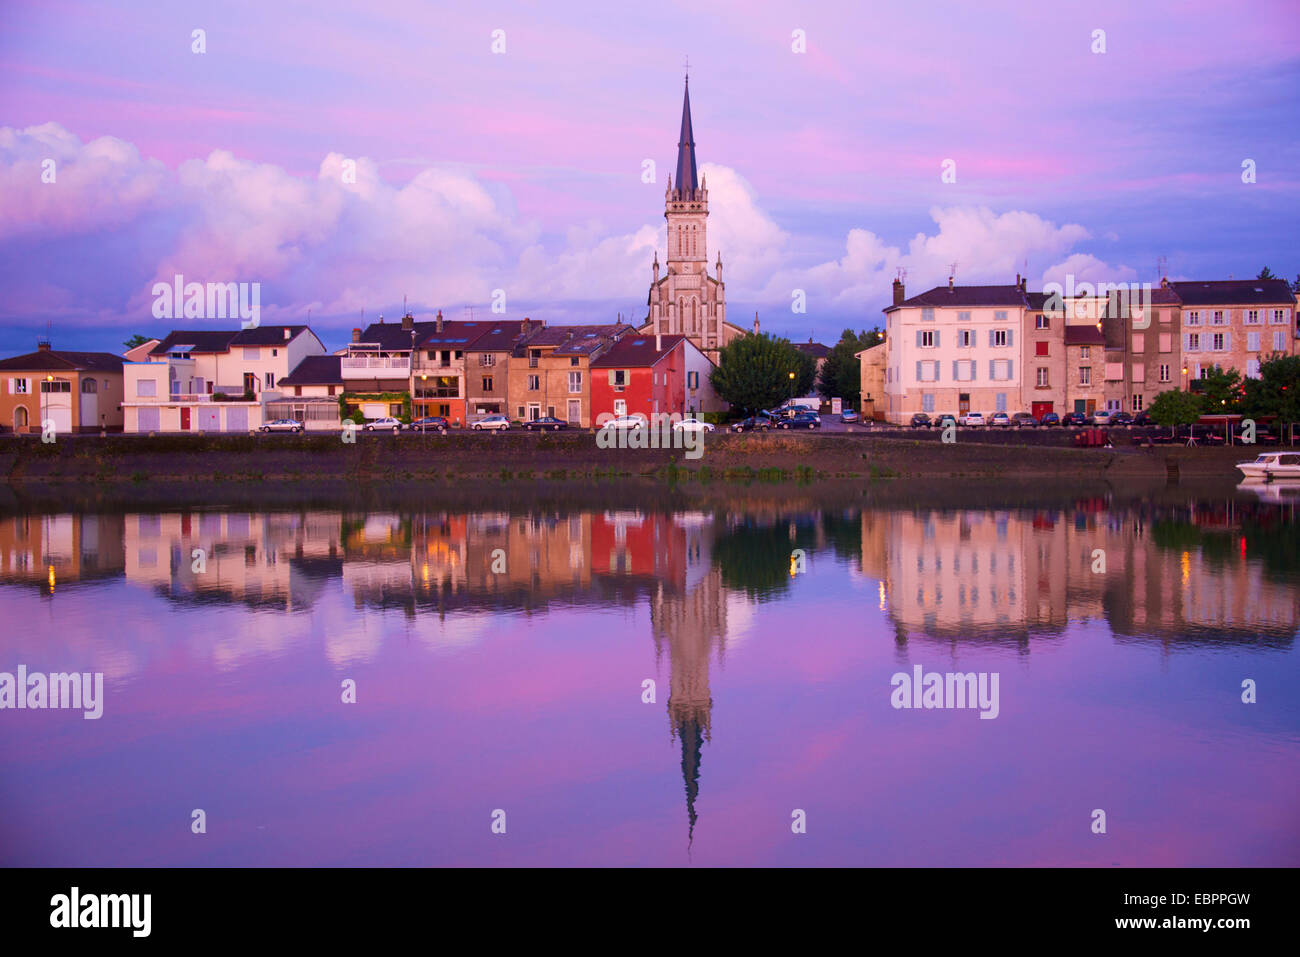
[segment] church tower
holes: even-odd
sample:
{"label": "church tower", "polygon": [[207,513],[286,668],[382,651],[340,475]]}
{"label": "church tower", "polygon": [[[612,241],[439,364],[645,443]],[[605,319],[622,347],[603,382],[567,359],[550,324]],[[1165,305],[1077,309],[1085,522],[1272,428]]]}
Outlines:
{"label": "church tower", "polygon": [[714,275],[709,274],[707,256],[708,191],[706,178],[699,178],[689,96],[689,79],[687,75],[684,95],[675,174],[668,183],[665,195],[665,216],[667,227],[665,274],[661,279],[657,251],[652,266],[652,281],[648,298],[648,316],[640,332],[685,335],[716,365],[721,347],[745,331],[726,322],[725,288],[721,278],[722,268],[720,253],[717,258]]}

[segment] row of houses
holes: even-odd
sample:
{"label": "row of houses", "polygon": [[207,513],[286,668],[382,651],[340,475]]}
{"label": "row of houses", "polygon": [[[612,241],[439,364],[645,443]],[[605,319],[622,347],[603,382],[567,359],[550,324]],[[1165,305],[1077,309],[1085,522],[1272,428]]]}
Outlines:
{"label": "row of houses", "polygon": [[1168,281],[1134,290],[1109,288],[1099,295],[1051,295],[1027,290],[1027,281],[1018,275],[1015,284],[980,286],[941,285],[908,299],[902,281],[894,280],[892,304],[885,309],[885,341],[861,353],[863,413],[891,423],[906,424],[915,413],[1030,412],[1039,418],[1047,412],[1142,411],[1159,393],[1177,388],[1187,390],[1214,368],[1233,369],[1248,377],[1258,376],[1262,360],[1300,353],[1295,294],[1284,280]]}
{"label": "row of houses", "polygon": [[684,335],[646,335],[629,323],[551,326],[525,318],[521,321],[444,320],[440,311],[434,320],[416,321],[409,313],[398,323],[379,322],[353,330],[350,343],[331,353],[307,325],[263,326],[245,330],[174,330],[118,356],[108,353],[63,352],[42,341],[34,353],[0,360],[0,428],[36,433],[49,421],[56,432],[123,430],[127,432],[247,432],[275,419],[294,418],[311,430],[339,429],[342,417],[360,411],[365,418],[442,416],[461,427],[498,413],[523,421],[549,416],[586,428],[611,415],[716,412],[724,408],[709,384],[710,360]]}

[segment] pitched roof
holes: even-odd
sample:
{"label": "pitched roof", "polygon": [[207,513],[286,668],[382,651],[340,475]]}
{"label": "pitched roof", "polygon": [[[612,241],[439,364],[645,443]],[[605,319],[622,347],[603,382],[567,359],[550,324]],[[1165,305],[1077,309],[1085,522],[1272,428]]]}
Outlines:
{"label": "pitched roof", "polygon": [[[239,330],[231,341],[231,346],[275,345],[290,341],[304,331],[310,331],[306,325],[280,325],[260,326],[252,328]],[[287,338],[284,330],[288,330],[290,334]]]}
{"label": "pitched roof", "polygon": [[326,385],[342,383],[341,368],[341,357],[334,355],[313,355],[304,357],[290,374],[280,379],[278,385]]}
{"label": "pitched roof", "polygon": [[824,344],[809,341],[808,343],[793,343],[794,347],[800,351],[816,359],[825,358],[832,349]]}
{"label": "pitched roof", "polygon": [[45,350],[41,349],[36,352],[0,360],[0,369],[22,371],[71,371],[122,372],[123,358],[110,353]]}
{"label": "pitched roof", "polygon": [[1246,280],[1196,281],[1182,281],[1169,283],[1185,306],[1253,304],[1295,303],[1296,298],[1286,280],[1276,279],[1263,280],[1252,279]]}
{"label": "pitched roof", "polygon": [[[483,352],[510,352],[526,334],[522,332],[520,323],[513,321],[501,321],[494,323],[484,323],[487,329],[466,347],[468,351]],[[529,335],[543,327],[539,324],[529,329]]]}
{"label": "pitched roof", "polygon": [[884,311],[888,312],[901,307],[986,306],[1027,306],[1026,294],[1015,284],[1001,285],[973,286],[938,286],[906,300],[898,306],[887,307]]}
{"label": "pitched roof", "polygon": [[639,335],[623,337],[605,353],[591,362],[591,368],[622,368],[649,367],[656,364],[673,350],[678,342],[686,340],[685,335],[660,335],[660,348],[656,349],[656,337]]}
{"label": "pitched roof", "polygon": [[514,351],[515,356],[522,356],[526,354],[527,349],[548,346],[564,347],[572,341],[577,342],[590,335],[605,339],[623,336],[632,331],[632,325],[621,323],[614,324],[583,324],[546,326],[539,329],[525,340],[518,343]]}
{"label": "pitched roof", "polygon": [[502,325],[479,320],[444,320],[442,333],[437,331],[437,320],[425,321],[413,321],[411,329],[404,329],[401,322],[389,323],[384,322],[372,323],[361,334],[360,341],[364,343],[377,343],[382,350],[409,351],[412,347],[412,330],[415,334],[414,343],[416,349],[444,347],[465,350],[482,335]]}
{"label": "pitched roof", "polygon": [[689,99],[689,78],[686,79],[676,172],[675,188],[679,190],[694,190],[698,189],[695,149]]}
{"label": "pitched roof", "polygon": [[228,351],[232,339],[239,334],[240,330],[173,330],[151,350],[150,355],[161,356],[178,349],[194,353],[219,353]]}
{"label": "pitched roof", "polygon": [[1065,345],[1104,345],[1106,341],[1104,334],[1095,324],[1066,324],[1064,331]]}

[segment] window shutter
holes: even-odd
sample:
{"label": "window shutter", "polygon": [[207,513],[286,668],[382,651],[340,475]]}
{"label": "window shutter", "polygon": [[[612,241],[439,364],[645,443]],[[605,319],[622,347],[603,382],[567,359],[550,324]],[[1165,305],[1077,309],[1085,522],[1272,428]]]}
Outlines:
{"label": "window shutter", "polygon": [[1014,360],[1006,360],[1007,379],[1010,380],[1014,379]]}
{"label": "window shutter", "polygon": [[615,370],[611,369],[608,372],[608,382],[611,387],[615,385]]}
{"label": "window shutter", "polygon": [[959,360],[952,360],[952,376],[954,381],[960,381],[959,366]]}
{"label": "window shutter", "polygon": [[937,328],[933,332],[933,343],[935,348],[939,348],[940,344],[940,332]]}
{"label": "window shutter", "polygon": [[1232,348],[1231,343],[1231,333],[1225,330],[1224,335],[1224,345],[1225,351],[1231,351]]}
{"label": "window shutter", "polygon": [[990,329],[988,335],[988,346],[993,347],[995,343],[995,330]]}
{"label": "window shutter", "polygon": [[[916,378],[918,382],[922,380],[922,363],[919,359],[916,363]],[[919,332],[918,335],[919,338]]]}
{"label": "window shutter", "polygon": [[989,376],[990,380],[996,380],[996,360],[989,360]]}
{"label": "window shutter", "polygon": [[1011,348],[1014,344],[1013,335],[1013,330],[1011,329],[1006,330],[1007,346]]}
{"label": "window shutter", "polygon": [[917,329],[916,334],[916,344],[917,348],[922,348],[922,331]]}

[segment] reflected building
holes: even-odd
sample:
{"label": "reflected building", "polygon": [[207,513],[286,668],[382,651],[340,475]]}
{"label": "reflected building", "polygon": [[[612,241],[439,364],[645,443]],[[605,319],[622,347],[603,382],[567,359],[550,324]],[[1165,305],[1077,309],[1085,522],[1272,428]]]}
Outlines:
{"label": "reflected building", "polygon": [[0,580],[35,585],[46,595],[52,595],[61,587],[120,576],[124,570],[123,517],[119,515],[77,514],[19,515],[0,519]]}

